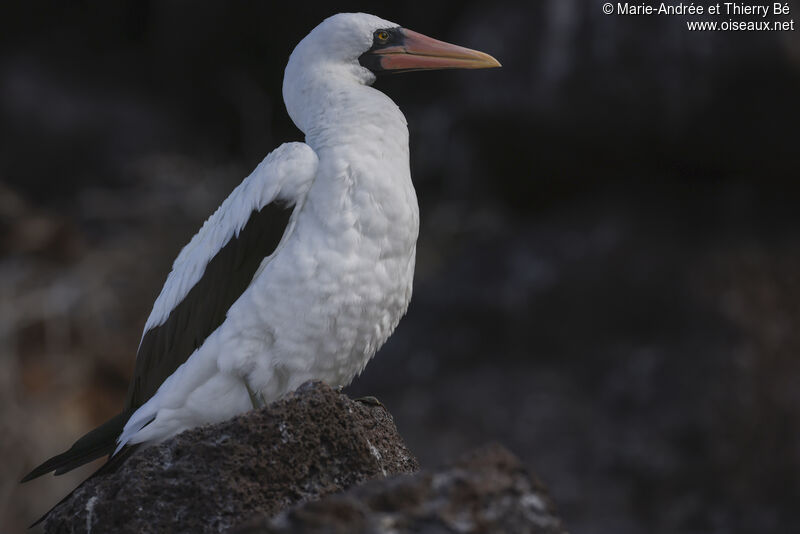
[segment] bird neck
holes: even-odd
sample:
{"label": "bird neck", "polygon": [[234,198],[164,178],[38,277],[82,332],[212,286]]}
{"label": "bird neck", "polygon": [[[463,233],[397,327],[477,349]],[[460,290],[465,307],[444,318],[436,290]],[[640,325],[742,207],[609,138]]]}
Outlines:
{"label": "bird neck", "polygon": [[362,150],[373,149],[378,150],[386,156],[407,155],[408,149],[408,133],[406,119],[394,102],[381,92],[369,86],[358,85],[329,95],[324,106],[319,106],[315,111],[314,120],[309,123],[305,131],[307,143],[314,149],[319,151],[344,145],[355,146]]}
{"label": "bird neck", "polygon": [[297,49],[286,70],[283,89],[285,103],[292,120],[305,134],[307,143],[320,158],[317,177],[308,194],[305,209],[310,213],[317,213],[319,224],[336,227],[335,235],[341,234],[356,225],[366,234],[388,226],[403,228],[410,236],[417,223],[417,203],[410,175],[408,133],[405,117],[390,98],[370,85],[375,78],[371,72],[357,65],[319,64],[312,68],[303,68],[303,61],[294,61]]}
{"label": "bird neck", "polygon": [[408,130],[404,115],[389,97],[370,86],[358,85],[327,93],[327,105],[316,110],[315,119],[306,129],[306,142],[317,154],[320,160],[321,175],[347,176],[363,190],[382,189],[384,182],[407,183],[410,187],[409,144]]}
{"label": "bird neck", "polygon": [[383,93],[367,85],[353,84],[336,87],[328,83],[327,90],[315,99],[309,99],[309,108],[304,111],[304,119],[311,119],[303,125],[307,143],[319,156],[319,168],[317,177],[308,194],[306,209],[317,214],[321,225],[336,228],[335,234],[339,235],[357,227],[360,235],[381,234],[391,227],[403,234],[397,241],[405,246],[408,236],[415,236],[418,218],[416,198],[410,176],[408,134],[405,117],[396,105]]}
{"label": "bird neck", "polygon": [[306,142],[316,150],[340,143],[356,142],[360,144],[369,144],[371,140],[402,142],[407,147],[408,134],[405,117],[393,101],[388,96],[370,86],[375,76],[361,66],[338,65],[328,68],[320,67],[316,69],[293,72],[289,65],[284,83],[283,92],[287,110],[294,123],[306,136]]}

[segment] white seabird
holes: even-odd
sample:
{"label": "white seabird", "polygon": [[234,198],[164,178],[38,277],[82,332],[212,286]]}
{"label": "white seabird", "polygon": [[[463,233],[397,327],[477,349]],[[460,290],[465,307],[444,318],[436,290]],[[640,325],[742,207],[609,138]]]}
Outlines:
{"label": "white seabird", "polygon": [[285,71],[282,94],[290,117],[305,136],[306,143],[285,143],[269,154],[231,194],[179,254],[146,323],[124,409],[117,416],[82,437],[70,449],[35,468],[23,481],[51,472],[60,474],[106,454],[120,462],[138,444],[158,442],[189,428],[226,419],[277,398],[310,379],[320,379],[335,387],[349,384],[391,334],[407,309],[411,296],[419,218],[417,202],[410,175],[408,133],[405,116],[388,96],[370,86],[379,73],[434,69],[498,67],[499,63],[487,54],[438,41],[369,14],[338,14],[323,21],[294,48]]}

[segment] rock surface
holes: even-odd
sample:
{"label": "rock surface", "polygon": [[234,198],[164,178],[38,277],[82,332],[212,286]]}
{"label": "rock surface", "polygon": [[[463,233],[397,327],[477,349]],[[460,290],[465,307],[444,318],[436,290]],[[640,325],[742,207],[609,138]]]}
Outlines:
{"label": "rock surface", "polygon": [[317,502],[307,502],[272,519],[265,518],[237,529],[235,534],[410,534],[481,533],[560,534],[566,532],[543,485],[536,479],[527,474],[517,458],[500,445],[491,445],[467,455],[444,469],[373,481],[340,494],[328,496]]}
{"label": "rock surface", "polygon": [[416,471],[419,464],[403,443],[390,415],[384,408],[353,401],[320,382],[309,382],[287,397],[268,406],[222,423],[189,430],[162,444],[141,450],[129,458],[116,472],[90,479],[50,514],[45,526],[46,533],[93,532],[223,532],[259,516],[272,516],[292,505],[340,491],[373,478]]}

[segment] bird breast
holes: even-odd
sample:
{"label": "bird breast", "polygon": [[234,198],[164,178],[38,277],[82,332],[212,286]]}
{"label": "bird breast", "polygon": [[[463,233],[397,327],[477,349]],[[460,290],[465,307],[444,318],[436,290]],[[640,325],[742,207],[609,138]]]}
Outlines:
{"label": "bird breast", "polygon": [[298,204],[294,229],[284,245],[254,282],[249,296],[250,304],[241,306],[241,318],[232,322],[248,332],[237,332],[238,344],[243,338],[255,340],[252,349],[243,352],[269,361],[272,368],[281,367],[291,375],[323,379],[332,385],[346,385],[360,371],[392,332],[407,309],[411,296],[419,218],[416,198],[409,174],[407,159],[388,163],[385,157],[372,157],[368,151],[357,154],[328,150],[321,153],[318,175],[304,199]]}

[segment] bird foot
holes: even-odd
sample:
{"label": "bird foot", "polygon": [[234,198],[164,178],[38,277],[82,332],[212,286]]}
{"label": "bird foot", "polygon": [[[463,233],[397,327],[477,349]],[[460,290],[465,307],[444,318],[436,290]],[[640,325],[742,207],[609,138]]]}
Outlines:
{"label": "bird foot", "polygon": [[251,388],[245,379],[245,386],[247,390],[253,409],[260,409],[266,406],[266,402],[263,395],[260,391],[256,393]]}
{"label": "bird foot", "polygon": [[354,399],[354,401],[370,406],[375,407],[380,407],[386,410],[386,408],[376,397],[372,396],[366,396],[358,398]]}

